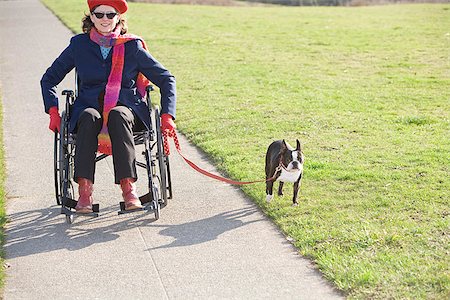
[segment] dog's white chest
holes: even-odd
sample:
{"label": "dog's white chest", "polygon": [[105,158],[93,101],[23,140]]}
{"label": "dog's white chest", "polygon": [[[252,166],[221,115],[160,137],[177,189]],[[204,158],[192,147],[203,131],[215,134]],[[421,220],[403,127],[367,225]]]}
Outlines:
{"label": "dog's white chest", "polygon": [[301,175],[302,169],[297,170],[293,171],[288,171],[284,169],[282,169],[281,174],[277,179],[277,181],[288,182],[294,183],[295,182],[299,179],[300,175]]}

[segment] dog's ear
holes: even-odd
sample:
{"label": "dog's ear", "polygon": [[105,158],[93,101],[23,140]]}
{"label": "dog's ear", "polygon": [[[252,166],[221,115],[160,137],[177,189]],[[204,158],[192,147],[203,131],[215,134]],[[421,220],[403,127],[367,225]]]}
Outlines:
{"label": "dog's ear", "polygon": [[288,147],[285,140],[283,138],[281,152],[285,152],[288,148]]}
{"label": "dog's ear", "polygon": [[302,152],[301,145],[300,141],[297,139],[296,142],[297,146],[296,144],[296,150]]}

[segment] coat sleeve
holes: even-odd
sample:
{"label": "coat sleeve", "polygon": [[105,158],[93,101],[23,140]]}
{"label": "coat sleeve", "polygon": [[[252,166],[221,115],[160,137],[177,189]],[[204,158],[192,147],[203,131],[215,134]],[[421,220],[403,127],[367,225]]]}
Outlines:
{"label": "coat sleeve", "polygon": [[137,54],[136,54],[138,65],[139,72],[141,72],[148,79],[153,83],[159,87],[161,95],[161,114],[168,113],[174,118],[176,117],[176,84],[175,77],[161,64],[146,50],[143,47],[142,41],[138,40],[137,43]]}
{"label": "coat sleeve", "polygon": [[58,106],[57,86],[64,78],[74,67],[73,44],[73,37],[69,45],[52,64],[46,71],[40,81],[45,110],[48,114],[48,109],[54,106]]}

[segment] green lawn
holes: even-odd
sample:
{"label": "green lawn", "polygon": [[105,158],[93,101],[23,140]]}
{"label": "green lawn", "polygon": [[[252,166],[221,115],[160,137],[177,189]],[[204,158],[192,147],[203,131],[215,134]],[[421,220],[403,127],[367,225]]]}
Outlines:
{"label": "green lawn", "polygon": [[[264,178],[264,157],[267,146],[275,139],[285,139],[293,144],[298,137],[302,142],[306,158],[305,173],[298,207],[291,207],[291,185],[287,185],[285,198],[276,197],[271,204],[265,203],[265,189],[263,183],[242,188],[294,242],[300,253],[312,259],[328,279],[352,298],[375,299],[442,299],[450,297],[450,228],[449,224],[450,156],[450,52],[450,5],[399,5],[350,8],[337,7],[229,7],[162,5],[131,3],[128,15],[130,31],[145,38],[152,54],[176,75],[178,87],[178,127],[189,139],[209,154],[218,167],[234,179],[251,180]],[[81,12],[88,10],[84,0],[43,0],[74,32],[80,32]]]}

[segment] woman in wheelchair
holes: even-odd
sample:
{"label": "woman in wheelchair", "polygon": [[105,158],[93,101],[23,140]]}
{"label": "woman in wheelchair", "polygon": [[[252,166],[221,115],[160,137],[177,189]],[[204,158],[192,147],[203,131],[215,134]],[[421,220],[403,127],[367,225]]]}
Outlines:
{"label": "woman in wheelchair", "polygon": [[159,87],[161,96],[161,130],[175,130],[176,92],[175,77],[155,59],[146,49],[145,43],[141,38],[127,33],[127,27],[123,15],[128,9],[126,0],[87,0],[90,13],[83,18],[83,33],[72,37],[69,45],[46,71],[41,80],[41,86],[45,109],[50,116],[50,130],[59,132],[61,119],[58,109],[58,101],[56,87],[72,69],[76,69],[78,80],[78,91],[70,113],[69,132],[76,133],[76,143],[74,165],[74,180],[78,183],[79,199],[75,209],[77,213],[91,213],[93,200],[92,196],[95,170],[95,160],[97,151],[105,154],[112,155],[116,184],[120,184],[126,211],[143,207],[137,195],[135,183],[137,176],[133,133],[133,129],[144,126],[150,128],[150,119],[148,107],[143,99],[148,80]]}

